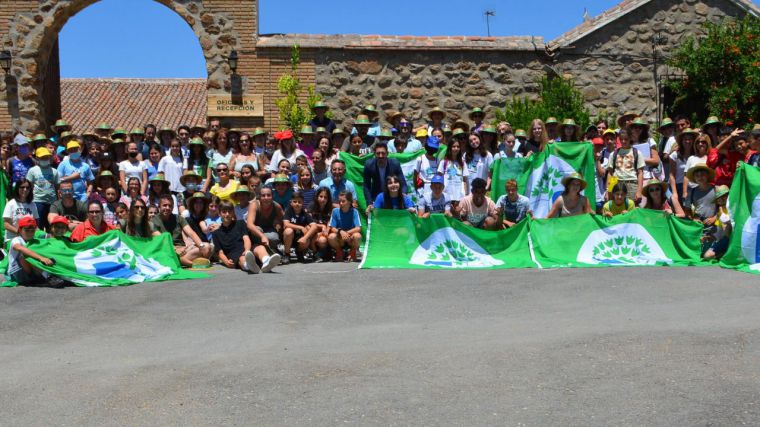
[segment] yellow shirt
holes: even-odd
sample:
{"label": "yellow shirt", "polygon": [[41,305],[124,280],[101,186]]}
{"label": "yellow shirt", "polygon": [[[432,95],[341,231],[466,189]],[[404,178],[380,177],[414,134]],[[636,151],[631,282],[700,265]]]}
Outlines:
{"label": "yellow shirt", "polygon": [[217,196],[223,201],[228,201],[232,202],[231,196],[233,192],[237,190],[239,186],[238,182],[234,180],[230,180],[227,186],[223,190],[217,182],[209,191],[212,196]]}
{"label": "yellow shirt", "polygon": [[632,199],[625,198],[623,205],[619,206],[617,205],[611,200],[605,203],[602,208],[603,214],[611,213],[613,216],[620,215],[624,211],[629,212],[635,208],[635,205]]}

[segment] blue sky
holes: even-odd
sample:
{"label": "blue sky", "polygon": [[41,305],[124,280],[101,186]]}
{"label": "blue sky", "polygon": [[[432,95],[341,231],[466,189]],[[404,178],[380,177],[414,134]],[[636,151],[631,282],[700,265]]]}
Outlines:
{"label": "blue sky", "polygon": [[[260,33],[304,33],[327,34],[343,33],[417,35],[486,35],[485,10],[495,10],[495,16],[490,19],[491,34],[495,36],[524,35],[538,35],[550,40],[582,22],[584,7],[592,17],[617,4],[621,0],[540,0],[531,2],[519,0],[411,0],[389,0],[361,2],[356,0],[260,0]],[[190,28],[176,13],[152,0],[103,0],[88,7],[70,19],[60,33],[61,77],[111,77],[178,78],[206,77],[205,64],[198,40]]]}

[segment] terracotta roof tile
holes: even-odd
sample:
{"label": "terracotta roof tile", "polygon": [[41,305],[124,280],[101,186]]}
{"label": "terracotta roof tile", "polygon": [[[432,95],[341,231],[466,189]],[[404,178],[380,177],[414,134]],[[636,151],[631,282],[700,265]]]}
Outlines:
{"label": "terracotta roof tile", "polygon": [[433,49],[452,50],[496,50],[507,51],[534,50],[538,48],[543,48],[543,38],[534,36],[487,37],[477,36],[431,36],[387,35],[363,35],[351,34],[341,35],[337,34],[329,35],[299,34],[265,34],[260,36],[257,42],[257,48],[287,48],[295,44],[303,48],[352,49],[386,49],[395,50],[399,49],[410,50],[418,49],[429,50]]}
{"label": "terracotta roof tile", "polygon": [[105,121],[113,127],[121,127],[130,130],[148,123],[175,128],[182,124],[192,125],[205,122],[207,110],[207,79],[61,79],[61,93],[62,117],[69,122],[76,133],[91,130],[99,123]]}

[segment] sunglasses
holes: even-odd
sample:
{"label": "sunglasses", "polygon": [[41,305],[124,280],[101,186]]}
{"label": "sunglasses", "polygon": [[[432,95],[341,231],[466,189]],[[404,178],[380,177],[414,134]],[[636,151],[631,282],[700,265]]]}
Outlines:
{"label": "sunglasses", "polygon": [[146,209],[145,206],[134,206],[133,209],[138,210],[144,210]]}
{"label": "sunglasses", "polygon": [[229,170],[226,168],[219,168],[221,169],[217,169],[215,170],[219,173],[223,172],[227,172]]}
{"label": "sunglasses", "polygon": [[25,227],[22,227],[21,230],[32,231],[32,230],[36,230],[36,227],[34,226],[29,226]]}

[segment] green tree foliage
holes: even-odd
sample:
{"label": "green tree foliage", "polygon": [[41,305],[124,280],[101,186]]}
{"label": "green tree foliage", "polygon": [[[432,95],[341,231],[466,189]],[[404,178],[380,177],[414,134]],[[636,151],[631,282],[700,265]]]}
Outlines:
{"label": "green tree foliage", "polygon": [[555,117],[560,121],[567,118],[572,118],[584,131],[590,122],[590,114],[585,105],[585,100],[581,92],[575,88],[573,81],[570,79],[542,77],[538,82],[540,86],[539,99],[531,100],[526,97],[513,96],[511,100],[506,103],[504,109],[497,109],[495,114],[497,121],[508,121],[514,129],[522,129],[529,131],[531,121],[536,118],[544,120],[551,116]]}
{"label": "green tree foliage", "polygon": [[[303,125],[307,124],[311,117],[311,107],[323,98],[315,90],[314,85],[308,85],[305,89],[301,83],[297,73],[300,62],[300,49],[298,45],[294,45],[291,49],[291,72],[282,75],[278,80],[278,91],[284,96],[274,101],[278,108],[281,128],[289,128],[297,135]],[[300,95],[305,91],[306,99],[306,105],[302,105]]]}
{"label": "green tree foliage", "polygon": [[699,38],[691,37],[685,40],[670,59],[669,64],[682,70],[686,76],[683,80],[668,82],[669,87],[676,93],[673,109],[677,111],[688,105],[706,105],[710,115],[718,115],[728,126],[747,127],[760,121],[760,109],[757,98],[760,93],[760,18],[748,14],[741,20],[726,18],[721,23],[704,23],[706,35]]}

